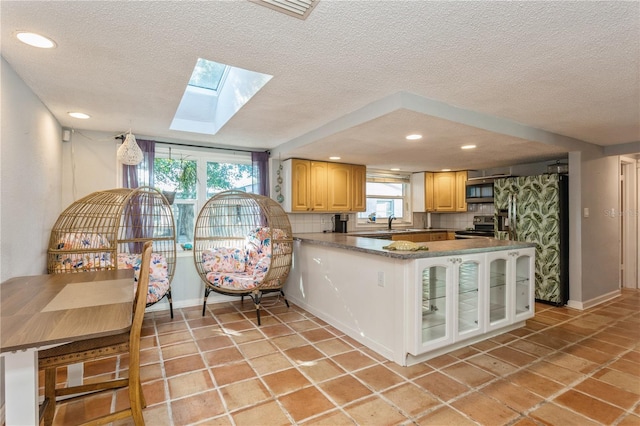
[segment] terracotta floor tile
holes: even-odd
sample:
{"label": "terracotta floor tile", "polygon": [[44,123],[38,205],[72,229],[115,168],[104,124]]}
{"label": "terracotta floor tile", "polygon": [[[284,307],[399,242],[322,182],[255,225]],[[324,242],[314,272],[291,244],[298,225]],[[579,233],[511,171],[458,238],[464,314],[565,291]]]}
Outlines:
{"label": "terracotta floor tile", "polygon": [[171,408],[174,425],[185,425],[212,418],[224,413],[224,407],[217,391],[213,390],[209,390],[202,393],[196,394],[189,397],[171,401]]}
{"label": "terracotta floor tile", "polygon": [[498,346],[498,344],[497,343],[490,340],[486,340],[478,342],[477,342],[470,346],[482,352],[491,350]]}
{"label": "terracotta floor tile", "polygon": [[568,354],[564,352],[557,352],[552,354],[545,358],[545,361],[549,362],[556,365],[566,368],[573,371],[585,374],[589,373],[593,371],[597,368],[599,368],[599,364],[594,363],[583,358],[578,357]]}
{"label": "terracotta floor tile", "polygon": [[353,350],[354,348],[339,338],[334,338],[322,341],[314,344],[316,348],[324,353],[328,356],[332,356],[341,353],[347,352]]}
{"label": "terracotta floor tile", "polygon": [[507,375],[515,371],[517,367],[513,365],[486,354],[481,354],[476,356],[472,357],[467,360],[468,363],[475,365],[487,371],[496,375],[502,376]]}
{"label": "terracotta floor tile", "polygon": [[349,375],[345,375],[322,383],[318,385],[337,405],[343,405],[359,399],[372,393],[373,392],[353,377]]}
{"label": "terracotta floor tile", "polygon": [[250,364],[246,361],[240,361],[242,362],[233,363],[211,368],[211,370],[218,386],[223,386],[228,384],[245,380],[251,378],[256,377],[256,373]]}
{"label": "terracotta floor tile", "polygon": [[357,402],[344,408],[347,413],[360,425],[391,425],[400,423],[406,421],[408,418],[398,411],[397,408],[391,405],[379,397],[374,396],[363,401]]}
{"label": "terracotta floor tile", "polygon": [[454,363],[459,362],[459,359],[446,354],[433,358],[425,362],[425,364],[435,369],[439,369],[445,367]]}
{"label": "terracotta floor tile", "polygon": [[356,350],[334,356],[331,359],[347,371],[352,371],[364,368],[371,365],[375,363],[375,361],[361,352]]}
{"label": "terracotta floor tile", "polygon": [[411,366],[401,366],[392,362],[388,362],[384,364],[388,368],[394,371],[398,374],[408,379],[413,379],[424,375],[433,371],[433,368],[429,366],[424,363],[415,364]]}
{"label": "terracotta floor tile", "polygon": [[[168,400],[169,396],[167,392],[166,385],[164,380],[156,380],[143,383],[143,391],[147,405],[148,406],[154,405]],[[127,400],[127,407],[129,404]]]}
{"label": "terracotta floor tile", "polygon": [[526,354],[517,350],[512,349],[508,347],[498,347],[488,352],[488,354],[503,361],[507,362],[516,366],[521,367],[531,363],[537,359],[536,357]]}
{"label": "terracotta floor tile", "polygon": [[611,355],[589,347],[583,345],[579,344],[572,345],[562,349],[562,352],[570,354],[574,356],[580,357],[597,364],[602,364],[607,362],[612,359]]}
{"label": "terracotta floor tile", "polygon": [[298,366],[299,370],[302,372],[312,380],[317,383],[337,377],[345,374],[345,370],[340,367],[334,362],[328,359],[321,359],[316,361],[308,363]]}
{"label": "terracotta floor tile", "polygon": [[518,417],[519,413],[501,404],[495,400],[477,392],[475,392],[454,401],[451,405],[460,411],[464,413],[481,424],[490,425],[500,425],[507,424]]}
{"label": "terracotta floor tile", "polygon": [[192,371],[200,370],[206,368],[202,357],[198,354],[195,355],[191,355],[179,358],[176,358],[165,361],[164,365],[165,369],[165,373],[167,377],[171,377],[180,374]]}
{"label": "terracotta floor tile", "polygon": [[380,391],[396,385],[404,381],[404,378],[403,378],[382,365],[374,365],[374,366],[352,373],[367,385],[376,391]]}
{"label": "terracotta floor tile", "polygon": [[218,324],[216,320],[212,317],[205,316],[205,317],[198,316],[198,317],[191,319],[187,321],[188,326],[191,330],[203,327],[214,326]]}
{"label": "terracotta floor tile", "polygon": [[580,345],[588,347],[603,352],[612,356],[616,356],[620,355],[628,349],[614,344],[607,343],[597,339],[592,338],[588,338],[579,342]]}
{"label": "terracotta floor tile", "polygon": [[575,412],[551,403],[546,403],[541,406],[530,413],[528,416],[546,425],[564,425],[587,426],[594,426],[601,425]]}
{"label": "terracotta floor tile", "polygon": [[465,362],[461,362],[445,368],[440,371],[471,387],[476,387],[490,381],[496,377],[492,374],[470,364]]}
{"label": "terracotta floor tile", "polygon": [[295,364],[302,364],[324,358],[324,354],[317,350],[314,346],[310,345],[306,345],[288,349],[284,351],[285,355],[289,357]]}
{"label": "terracotta floor tile", "polygon": [[405,413],[413,417],[440,404],[440,402],[429,394],[415,385],[409,383],[405,383],[401,385],[383,392],[383,396],[391,401]]}
{"label": "terracotta floor tile", "polygon": [[511,425],[513,426],[537,426],[540,424],[527,417],[521,417],[521,418],[516,421],[516,422]]}
{"label": "terracotta floor tile", "polygon": [[233,346],[233,341],[229,337],[222,335],[215,335],[215,336],[199,338],[197,341],[197,344],[201,351],[209,351],[223,348]]}
{"label": "terracotta floor tile", "polygon": [[567,407],[589,418],[604,424],[610,424],[623,414],[623,410],[579,392],[573,390],[569,390],[556,397],[553,402]]}
{"label": "terracotta floor tile", "polygon": [[349,417],[341,411],[336,410],[311,419],[302,423],[303,425],[308,426],[352,426],[356,423]]}
{"label": "terracotta floor tile", "polygon": [[241,408],[258,404],[271,398],[268,391],[258,379],[254,379],[246,381],[238,382],[220,388],[220,391],[225,402],[228,410],[231,411]]}
{"label": "terracotta floor tile", "polygon": [[173,377],[168,379],[169,396],[173,399],[180,398],[189,395],[195,394],[195,393],[207,391],[213,387],[213,383],[207,369]]}
{"label": "terracotta floor tile", "polygon": [[283,355],[279,353],[275,353],[273,354],[267,355],[255,358],[249,360],[249,362],[253,367],[256,372],[260,375],[268,374],[277,371],[292,367],[292,363]]}
{"label": "terracotta floor tile", "polygon": [[519,340],[509,343],[508,347],[519,351],[528,354],[537,358],[543,357],[554,352],[554,349],[525,340]]}
{"label": "terracotta floor tile", "polygon": [[605,368],[592,375],[592,378],[599,380],[635,394],[640,394],[640,382],[638,376],[631,375],[620,371]]}
{"label": "terracotta floor tile", "polygon": [[451,426],[477,426],[476,422],[470,419],[459,412],[448,406],[443,406],[419,418],[415,422],[419,425],[430,426],[434,425]]}
{"label": "terracotta floor tile", "polygon": [[117,357],[111,356],[112,357],[104,358],[89,362],[84,362],[83,372],[85,377],[88,376],[100,375],[102,374],[109,373],[115,370],[117,361]]}
{"label": "terracotta floor tile", "polygon": [[158,335],[158,341],[161,346],[166,346],[178,343],[193,341],[192,336],[189,330],[184,330],[182,331],[162,334]]}
{"label": "terracotta floor tile", "polygon": [[76,425],[84,421],[87,421],[103,415],[111,413],[111,406],[113,399],[113,392],[108,392],[103,394],[83,398],[79,400],[61,404],[57,404],[56,415],[54,425]]}
{"label": "terracotta floor tile", "polygon": [[301,346],[308,345],[308,342],[297,334],[293,334],[289,335],[279,336],[271,339],[271,343],[283,351],[292,348]]}
{"label": "terracotta floor tile", "polygon": [[152,381],[157,379],[161,379],[163,377],[162,366],[160,362],[155,364],[150,364],[141,366],[140,370],[141,380],[142,382]]}
{"label": "terracotta floor tile", "polygon": [[281,408],[276,401],[271,400],[264,403],[249,407],[232,413],[233,420],[236,425],[257,425],[264,424],[267,418],[269,425],[290,425],[291,421]]}
{"label": "terracotta floor tile", "polygon": [[261,340],[257,341],[251,342],[239,345],[240,350],[246,358],[253,358],[266,355],[277,352],[277,349],[267,340]]}
{"label": "terracotta floor tile", "polygon": [[543,398],[535,394],[520,386],[515,385],[505,380],[499,380],[499,381],[492,383],[487,386],[482,388],[481,392],[501,402],[508,407],[518,412],[523,412],[543,401]]}
{"label": "terracotta floor tile", "polygon": [[228,347],[203,353],[202,357],[203,356],[208,366],[211,367],[219,366],[244,360],[242,353],[234,346]]}
{"label": "terracotta floor tile", "polygon": [[306,378],[295,368],[290,368],[279,372],[263,376],[262,379],[266,384],[268,388],[272,391],[274,395],[279,396],[302,388],[311,385],[311,382]]}
{"label": "terracotta floor tile", "polygon": [[583,374],[568,369],[560,366],[543,361],[531,365],[527,367],[527,371],[544,376],[552,380],[568,385],[578,380],[583,377]]}
{"label": "terracotta floor tile", "polygon": [[637,416],[633,414],[628,414],[621,420],[617,424],[617,426],[635,426],[640,425],[640,416]]}
{"label": "terracotta floor tile", "polygon": [[640,399],[640,395],[629,392],[617,387],[595,379],[587,378],[587,379],[575,386],[574,389],[605,401],[613,405],[626,409],[632,408]]}
{"label": "terracotta floor tile", "polygon": [[462,348],[448,353],[448,355],[452,356],[461,360],[463,360],[473,356],[481,352],[477,349],[471,346],[467,346]]}
{"label": "terracotta floor tile", "polygon": [[272,338],[280,336],[291,335],[295,334],[294,329],[284,324],[275,324],[273,325],[268,325],[261,327],[260,331],[269,338]]}
{"label": "terracotta floor tile", "polygon": [[334,338],[335,335],[323,328],[317,328],[312,330],[302,331],[298,333],[309,341],[313,343]]}
{"label": "terracotta floor tile", "polygon": [[186,331],[188,327],[184,321],[173,321],[175,322],[163,323],[158,323],[156,327],[158,336],[167,333],[172,333],[180,331]]}
{"label": "terracotta floor tile", "polygon": [[165,346],[161,348],[163,359],[167,360],[172,358],[181,357],[198,353],[198,348],[195,342],[191,341],[175,344],[176,345]]}
{"label": "terracotta floor tile", "polygon": [[319,390],[314,387],[308,387],[278,398],[282,405],[292,417],[295,422],[299,422],[312,416],[314,416],[335,408],[334,404],[329,401]]}
{"label": "terracotta floor tile", "polygon": [[317,323],[311,320],[306,319],[304,320],[287,323],[288,326],[292,329],[297,332],[301,332],[307,330],[315,329],[320,327]]}
{"label": "terracotta floor tile", "polygon": [[469,391],[469,387],[439,372],[434,372],[414,380],[415,383],[445,402],[462,394]]}
{"label": "terracotta floor tile", "polygon": [[609,368],[616,370],[636,376],[640,376],[640,366],[639,364],[622,359],[620,359],[608,365]]}
{"label": "terracotta floor tile", "polygon": [[249,330],[234,331],[230,331],[229,335],[234,342],[239,345],[244,343],[251,342],[264,339],[264,335],[260,331],[256,329],[247,329]]}
{"label": "terracotta floor tile", "polygon": [[620,359],[621,359],[638,364],[640,364],[640,351],[636,350],[627,353],[621,356]]}
{"label": "terracotta floor tile", "polygon": [[561,384],[534,373],[526,370],[523,370],[506,377],[506,380],[523,387],[536,394],[545,398],[554,394],[564,387]]}

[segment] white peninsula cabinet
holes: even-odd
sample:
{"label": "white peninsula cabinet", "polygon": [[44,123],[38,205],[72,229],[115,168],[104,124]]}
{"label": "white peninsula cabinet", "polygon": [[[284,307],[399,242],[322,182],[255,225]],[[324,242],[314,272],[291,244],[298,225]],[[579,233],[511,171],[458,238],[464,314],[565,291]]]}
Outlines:
{"label": "white peninsula cabinet", "polygon": [[284,289],[286,298],[379,354],[401,365],[411,365],[490,337],[525,325],[525,320],[534,316],[534,271],[535,247],[530,243],[484,239],[451,240],[425,242],[426,251],[391,251],[386,248],[390,241],[340,234],[321,233],[317,234],[299,234],[295,236],[293,267]]}

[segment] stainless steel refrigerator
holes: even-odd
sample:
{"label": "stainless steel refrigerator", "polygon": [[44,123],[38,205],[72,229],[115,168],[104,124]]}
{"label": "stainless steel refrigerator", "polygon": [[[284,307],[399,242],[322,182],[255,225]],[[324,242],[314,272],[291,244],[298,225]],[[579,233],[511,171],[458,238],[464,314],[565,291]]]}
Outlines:
{"label": "stainless steel refrigerator", "polygon": [[537,176],[510,177],[494,180],[495,221],[496,239],[523,241],[536,243],[535,276],[535,297],[537,301],[558,305],[565,305],[569,297],[568,257],[569,253],[568,240],[568,176],[559,174],[546,174]]}

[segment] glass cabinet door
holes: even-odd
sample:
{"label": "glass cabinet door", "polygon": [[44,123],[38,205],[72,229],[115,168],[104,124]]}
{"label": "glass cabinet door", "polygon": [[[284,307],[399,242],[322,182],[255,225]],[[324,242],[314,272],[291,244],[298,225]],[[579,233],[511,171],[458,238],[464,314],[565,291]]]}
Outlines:
{"label": "glass cabinet door", "polygon": [[421,269],[422,297],[422,301],[421,305],[422,311],[421,337],[423,345],[430,342],[448,337],[447,310],[447,268],[443,266],[428,266]]}
{"label": "glass cabinet door", "polygon": [[489,302],[488,311],[489,326],[498,325],[508,320],[508,314],[507,305],[508,301],[507,286],[508,275],[507,264],[507,258],[495,258],[489,262],[489,290],[488,298]]}
{"label": "glass cabinet door", "polygon": [[514,253],[515,263],[515,316],[518,320],[532,317],[534,314],[534,271],[534,261],[533,248],[529,252],[522,250]]}
{"label": "glass cabinet door", "polygon": [[457,335],[470,334],[480,329],[481,325],[480,320],[480,296],[479,292],[480,274],[480,262],[475,260],[467,260],[458,262],[458,283],[457,306],[458,312],[457,331]]}

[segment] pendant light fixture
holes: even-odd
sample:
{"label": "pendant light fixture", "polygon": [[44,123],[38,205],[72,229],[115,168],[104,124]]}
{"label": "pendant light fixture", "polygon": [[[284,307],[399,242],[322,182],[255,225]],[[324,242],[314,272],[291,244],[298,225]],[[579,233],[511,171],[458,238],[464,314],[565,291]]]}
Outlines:
{"label": "pendant light fixture", "polygon": [[134,135],[129,131],[126,136],[122,145],[118,148],[117,153],[117,157],[119,161],[126,165],[136,165],[140,163],[143,159],[144,155],[137,143]]}

